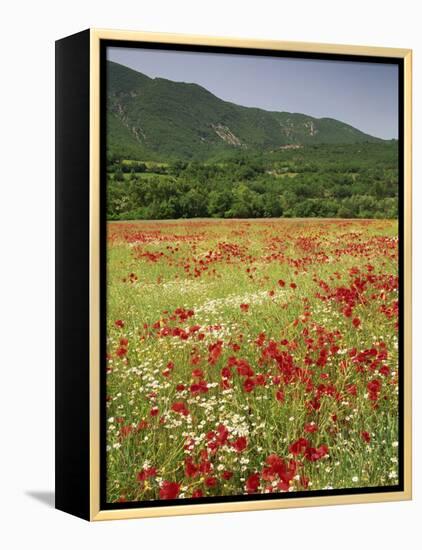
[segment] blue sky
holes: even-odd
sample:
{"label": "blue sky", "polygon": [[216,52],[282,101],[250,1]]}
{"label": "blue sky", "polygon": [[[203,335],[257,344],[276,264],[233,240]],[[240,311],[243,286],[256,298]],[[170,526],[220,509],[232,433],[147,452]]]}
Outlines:
{"label": "blue sky", "polygon": [[331,117],[347,123],[371,135],[387,139],[398,138],[398,65],[354,62],[347,62],[208,53],[182,52],[136,48],[120,48],[108,47],[107,58],[141,72],[151,77],[160,77],[180,82],[196,83],[204,87],[221,99],[245,106],[259,107],[267,110],[297,112],[317,117]]}

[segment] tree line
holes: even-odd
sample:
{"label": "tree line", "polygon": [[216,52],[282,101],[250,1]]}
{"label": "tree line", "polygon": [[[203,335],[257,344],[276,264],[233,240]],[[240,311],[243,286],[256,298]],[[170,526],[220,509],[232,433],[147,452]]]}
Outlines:
{"label": "tree line", "polygon": [[373,218],[396,218],[398,214],[398,184],[397,147],[368,144],[344,148],[324,146],[313,147],[306,151],[279,152],[272,155],[249,155],[242,154],[222,162],[204,163],[179,161],[148,166],[148,163],[126,162],[116,159],[109,162],[107,174],[107,211],[109,219],[168,219],[206,217],[225,218],[300,217]]}

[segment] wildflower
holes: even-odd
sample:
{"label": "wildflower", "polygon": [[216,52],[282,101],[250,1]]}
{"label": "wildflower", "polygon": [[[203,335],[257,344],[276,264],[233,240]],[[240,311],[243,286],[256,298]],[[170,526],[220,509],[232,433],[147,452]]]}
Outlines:
{"label": "wildflower", "polygon": [[142,482],[146,480],[151,477],[155,477],[157,473],[157,469],[153,467],[149,467],[151,468],[145,468],[139,472],[138,471],[137,477],[137,481]]}
{"label": "wildflower", "polygon": [[243,389],[244,387],[245,392],[249,393],[254,389],[255,385],[255,383],[253,379],[249,377],[249,378],[246,379],[243,384]]}
{"label": "wildflower", "polygon": [[232,443],[233,448],[239,453],[244,451],[246,449],[247,445],[247,438],[243,436],[239,437]]}
{"label": "wildflower", "polygon": [[289,446],[289,452],[293,454],[294,455],[299,455],[304,453],[309,446],[309,444],[308,440],[304,438],[300,438],[293,443]]}
{"label": "wildflower", "polygon": [[133,427],[130,425],[126,425],[128,426],[121,426],[120,431],[120,437],[123,438],[127,437],[133,430]]}
{"label": "wildflower", "polygon": [[257,492],[258,489],[260,484],[260,478],[258,473],[253,473],[247,478],[245,486],[246,490],[249,494]]}
{"label": "wildflower", "polygon": [[192,394],[207,393],[208,391],[208,385],[206,381],[204,380],[199,380],[198,382],[191,385],[190,387],[190,391]]}
{"label": "wildflower", "polygon": [[192,478],[198,475],[199,473],[199,467],[194,464],[192,458],[188,456],[185,460],[185,473],[188,478]]}
{"label": "wildflower", "polygon": [[308,447],[305,451],[304,455],[306,459],[313,462],[318,460],[322,458],[327,455],[328,451],[328,447],[325,445],[321,445],[317,448]]}
{"label": "wildflower", "polygon": [[189,411],[186,407],[185,403],[183,402],[174,402],[172,405],[171,409],[175,412],[176,412],[184,416],[188,416],[189,415]]}
{"label": "wildflower", "polygon": [[206,486],[211,488],[215,487],[218,483],[218,481],[216,477],[207,477],[205,480],[205,484]]}
{"label": "wildflower", "polygon": [[157,416],[159,412],[159,411],[158,407],[154,407],[152,408],[151,408],[150,412],[150,416],[153,417]]}
{"label": "wildflower", "polygon": [[276,393],[276,398],[279,402],[283,403],[285,398],[283,391],[279,390]]}
{"label": "wildflower", "polygon": [[194,369],[192,372],[192,377],[194,378],[198,378],[202,379],[204,377],[204,373],[201,368],[200,370],[198,367],[198,369]]}
{"label": "wildflower", "polygon": [[390,373],[390,368],[388,366],[384,365],[379,369],[379,373],[383,375],[384,376],[388,376]]}
{"label": "wildflower", "polygon": [[159,492],[159,498],[162,500],[166,500],[175,499],[178,497],[180,490],[180,484],[170,481],[164,480],[161,485]]}
{"label": "wildflower", "polygon": [[317,425],[313,422],[311,423],[305,424],[304,429],[305,432],[309,433],[313,433],[317,431],[318,429]]}
{"label": "wildflower", "polygon": [[116,354],[119,357],[124,357],[127,353],[128,352],[127,348],[123,347],[121,347],[117,349]]}

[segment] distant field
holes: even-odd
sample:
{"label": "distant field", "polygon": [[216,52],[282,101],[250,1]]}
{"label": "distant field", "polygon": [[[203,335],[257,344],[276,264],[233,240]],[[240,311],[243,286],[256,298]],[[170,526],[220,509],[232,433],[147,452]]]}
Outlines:
{"label": "distant field", "polygon": [[396,485],[398,474],[398,251],[397,222],[388,220],[236,219],[123,222],[108,222],[107,277],[107,498],[108,502],[164,499]]}

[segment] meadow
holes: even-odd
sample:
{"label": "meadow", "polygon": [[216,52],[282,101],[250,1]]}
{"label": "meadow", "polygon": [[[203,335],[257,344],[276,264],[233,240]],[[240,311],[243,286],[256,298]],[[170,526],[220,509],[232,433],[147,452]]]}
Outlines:
{"label": "meadow", "polygon": [[398,256],[397,222],[391,220],[275,219],[214,219],[107,222],[107,502],[120,502],[324,490],[397,485],[398,479]]}

